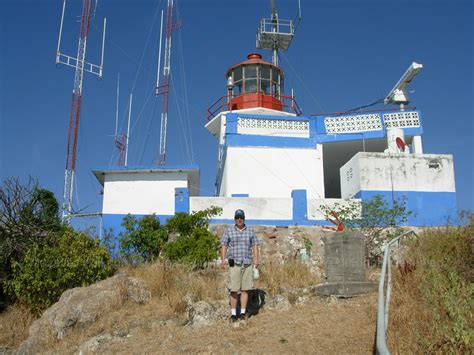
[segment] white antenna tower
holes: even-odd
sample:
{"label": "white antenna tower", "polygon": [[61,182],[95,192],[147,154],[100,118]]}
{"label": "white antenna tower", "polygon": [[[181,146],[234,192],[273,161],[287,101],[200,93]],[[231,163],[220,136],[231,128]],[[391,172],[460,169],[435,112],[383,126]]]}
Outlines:
{"label": "white antenna tower", "polygon": [[159,74],[160,70],[161,54],[161,47],[163,23],[163,11],[161,18],[160,41],[158,64],[158,68],[156,88],[155,95],[162,95],[162,107],[160,129],[160,136],[159,157],[158,161],[160,165],[166,164],[166,149],[167,127],[169,100],[169,92],[171,68],[171,46],[172,32],[175,28],[172,17],[173,13],[173,0],[168,0],[167,7],[165,43],[163,70],[163,84],[160,86]]}
{"label": "white antenna tower", "polygon": [[63,197],[62,212],[62,219],[69,222],[72,212],[72,207],[74,180],[76,160],[77,142],[80,113],[84,71],[94,74],[102,78],[105,41],[106,21],[104,17],[101,59],[101,64],[97,65],[86,62],[85,59],[91,14],[91,7],[92,0],[83,0],[83,4],[81,17],[77,56],[73,57],[63,54],[60,51],[62,33],[66,3],[66,0],[64,0],[63,4],[56,56],[56,64],[63,64],[75,68],[74,86],[68,128],[67,158],[65,171]]}

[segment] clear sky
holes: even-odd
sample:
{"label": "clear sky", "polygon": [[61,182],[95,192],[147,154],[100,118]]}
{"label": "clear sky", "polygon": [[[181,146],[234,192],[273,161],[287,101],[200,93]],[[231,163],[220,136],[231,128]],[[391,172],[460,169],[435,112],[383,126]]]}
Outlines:
{"label": "clear sky", "polygon": [[[287,95],[293,87],[298,102],[305,114],[342,111],[367,104],[384,97],[397,81],[412,61],[424,64],[424,69],[410,85],[412,104],[422,111],[424,153],[454,155],[458,208],[474,210],[473,135],[473,6],[470,0],[301,0],[303,18],[289,51],[281,54],[280,63],[286,73],[285,91]],[[62,0],[0,0],[0,179],[17,176],[25,180],[30,176],[36,178],[42,186],[54,192],[61,202],[66,156],[67,128],[74,74],[74,68],[54,65],[62,4]],[[166,0],[99,0],[96,15],[91,25],[86,58],[90,62],[99,64],[103,16],[108,17],[104,77],[101,81],[89,74],[85,75],[82,102],[74,203],[75,208],[93,212],[101,209],[101,187],[91,172],[92,168],[114,165],[118,157],[114,144],[117,76],[120,72],[120,130],[124,132],[128,96],[133,90],[132,129],[130,138],[129,165],[153,165],[158,157],[161,99],[153,96],[158,48],[160,10],[166,7]],[[201,170],[201,195],[213,195],[216,171],[217,142],[204,128],[206,110],[216,99],[226,94],[224,73],[228,67],[245,59],[247,54],[257,51],[270,61],[270,53],[255,49],[255,36],[258,20],[271,14],[270,0],[175,0],[175,15],[182,25],[172,35],[172,83],[168,129],[167,164],[198,164]],[[76,56],[79,26],[77,21],[82,4],[81,0],[69,0],[67,4],[61,52]],[[297,11],[297,0],[276,0],[280,19],[293,19]]]}

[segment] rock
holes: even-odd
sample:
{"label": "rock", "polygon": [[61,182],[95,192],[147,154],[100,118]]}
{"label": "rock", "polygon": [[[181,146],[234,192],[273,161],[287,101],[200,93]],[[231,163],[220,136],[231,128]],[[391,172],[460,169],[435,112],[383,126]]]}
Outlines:
{"label": "rock", "polygon": [[151,293],[143,281],[121,274],[112,277],[87,287],[80,287],[68,290],[64,292],[58,302],[52,306],[43,313],[42,317],[38,319],[30,326],[28,339],[23,342],[18,350],[20,354],[35,352],[41,341],[50,337],[58,339],[64,338],[68,331],[75,327],[82,326],[86,326],[94,322],[102,314],[110,311],[121,305],[124,301],[128,300],[138,303],[143,303],[148,301],[151,297]]}
{"label": "rock", "polygon": [[93,353],[98,351],[101,345],[102,345],[109,342],[115,338],[109,334],[104,334],[92,338],[87,341],[80,346],[78,350],[78,352],[80,355],[88,353]]}
{"label": "rock", "polygon": [[266,305],[268,309],[289,309],[290,307],[290,303],[287,296],[279,294],[269,299]]}
{"label": "rock", "polygon": [[188,300],[187,312],[188,312],[188,325],[193,326],[202,326],[214,324],[214,323],[227,317],[229,312],[228,305],[228,301],[214,301],[212,304],[205,301],[200,301],[193,303]]}

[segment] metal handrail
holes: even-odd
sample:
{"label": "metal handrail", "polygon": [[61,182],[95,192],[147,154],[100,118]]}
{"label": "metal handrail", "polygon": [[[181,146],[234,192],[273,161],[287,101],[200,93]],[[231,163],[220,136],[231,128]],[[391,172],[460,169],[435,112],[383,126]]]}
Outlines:
{"label": "metal handrail", "polygon": [[[231,98],[229,95],[219,97],[207,110],[206,115],[206,122],[208,122],[218,114],[224,110],[230,110],[229,102]],[[281,102],[283,111],[295,113],[297,116],[301,116],[303,112],[297,103],[295,98],[291,96],[280,95],[279,98]],[[246,103],[274,103],[263,96],[261,99],[247,100]]]}
{"label": "metal handrail", "polygon": [[[410,230],[387,243],[385,246],[383,262],[378,291],[378,304],[377,317],[376,340],[376,348],[378,354],[387,355],[391,354],[389,353],[386,343],[386,334],[388,326],[389,314],[389,308],[392,284],[390,250],[395,245],[398,247],[397,252],[397,265],[400,265],[400,243],[403,238],[409,235],[413,235],[418,236],[414,230]],[[386,297],[385,294],[385,275],[387,275]]]}

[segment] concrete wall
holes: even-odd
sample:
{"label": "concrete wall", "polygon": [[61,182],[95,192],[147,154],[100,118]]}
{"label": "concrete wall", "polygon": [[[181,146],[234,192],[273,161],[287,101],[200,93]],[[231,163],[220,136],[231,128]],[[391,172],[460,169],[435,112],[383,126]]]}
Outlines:
{"label": "concrete wall", "polygon": [[455,192],[454,170],[453,165],[453,159],[451,155],[420,154],[412,154],[408,155],[402,154],[370,153],[359,152],[340,169],[341,185],[341,192],[342,198],[351,198],[361,191],[412,191],[435,192]]}
{"label": "concrete wall", "polygon": [[173,215],[175,212],[175,188],[187,188],[187,175],[183,173],[170,173],[164,174],[142,173],[122,173],[120,174],[106,174],[104,183],[103,206],[102,212],[105,214],[121,214],[125,215],[129,213],[136,215],[142,215],[155,213],[167,215]]}
{"label": "concrete wall", "polygon": [[293,190],[300,189],[307,190],[309,198],[319,198],[324,197],[324,181],[321,145],[316,149],[279,148],[261,147],[228,147],[221,188],[221,196],[230,197],[234,194],[247,194],[251,197],[257,197],[290,198]]}
{"label": "concrete wall", "polygon": [[245,198],[209,197],[192,197],[190,200],[190,210],[191,212],[203,210],[212,206],[221,207],[223,210],[222,215],[217,217],[216,219],[223,219],[232,221],[234,217],[234,213],[236,209],[242,209],[245,211],[247,219],[264,220],[292,220],[292,198]]}
{"label": "concrete wall", "polygon": [[340,169],[342,198],[358,198],[367,201],[378,195],[383,196],[390,208],[394,200],[400,200],[405,197],[407,201],[406,210],[412,213],[406,225],[415,226],[439,226],[458,223],[454,175],[453,159],[451,155],[417,154],[358,153]]}

